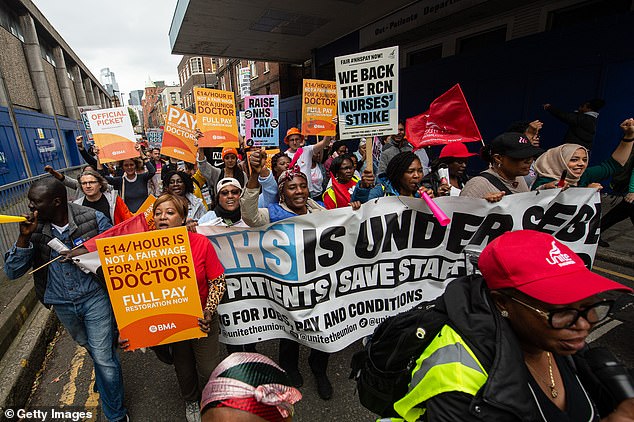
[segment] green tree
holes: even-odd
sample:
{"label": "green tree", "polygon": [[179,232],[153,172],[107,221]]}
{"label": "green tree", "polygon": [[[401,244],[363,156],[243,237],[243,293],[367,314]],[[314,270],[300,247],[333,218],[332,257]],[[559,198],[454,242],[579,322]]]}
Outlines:
{"label": "green tree", "polygon": [[139,123],[139,119],[135,110],[130,107],[128,107],[128,111],[131,121],[133,127],[138,125]]}

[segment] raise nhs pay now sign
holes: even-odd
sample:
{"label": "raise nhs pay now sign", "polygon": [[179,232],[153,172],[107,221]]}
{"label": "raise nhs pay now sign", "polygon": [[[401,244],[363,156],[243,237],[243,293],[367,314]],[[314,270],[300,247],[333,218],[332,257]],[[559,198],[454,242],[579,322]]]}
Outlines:
{"label": "raise nhs pay now sign", "polygon": [[382,49],[354,54],[335,58],[335,65],[338,100],[339,129],[341,139],[349,139],[363,137],[388,135],[397,133],[398,123],[398,47],[391,47]]}

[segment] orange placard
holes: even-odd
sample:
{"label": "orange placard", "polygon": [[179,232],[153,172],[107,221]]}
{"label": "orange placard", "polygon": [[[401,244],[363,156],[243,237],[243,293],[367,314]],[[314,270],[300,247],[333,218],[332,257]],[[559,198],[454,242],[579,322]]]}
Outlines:
{"label": "orange placard", "polygon": [[[266,165],[272,172],[272,157],[276,154],[280,152],[280,149],[276,148],[271,148],[273,149],[267,149],[265,150],[267,155]],[[260,149],[251,149],[246,151],[247,157],[247,163],[249,166],[249,171],[250,169],[250,157],[253,152],[258,150]]]}
{"label": "orange placard", "polygon": [[206,336],[199,328],[197,319],[203,316],[187,230],[184,226],[172,229],[156,230],[137,234],[98,239],[96,243],[108,291],[119,330],[121,338],[128,339],[130,350]]}
{"label": "orange placard", "polygon": [[135,149],[136,141],[135,136],[128,111],[126,107],[115,108],[87,111],[85,113],[90,125],[94,140],[96,145],[99,149],[99,157],[101,162],[105,163],[138,157],[140,153]]}
{"label": "orange placard", "polygon": [[336,82],[330,81],[308,79],[304,79],[303,84],[302,107],[302,134],[307,135],[336,136],[336,126],[332,120],[337,114],[337,95]]}
{"label": "orange placard", "polygon": [[197,128],[203,133],[203,137],[198,140],[199,147],[239,147],[237,117],[235,104],[234,93],[230,91],[226,91],[203,88],[194,88],[194,92],[196,108]]}
{"label": "orange placard", "polygon": [[154,203],[157,198],[150,194],[142,204],[134,215],[139,215],[137,214],[143,213],[146,219],[149,230],[154,230],[155,226],[153,216],[153,209]]}
{"label": "orange placard", "polygon": [[177,107],[172,106],[168,106],[167,115],[167,119],[165,124],[161,149],[161,154],[194,164],[196,160],[197,147],[195,146],[196,136],[196,116]]}

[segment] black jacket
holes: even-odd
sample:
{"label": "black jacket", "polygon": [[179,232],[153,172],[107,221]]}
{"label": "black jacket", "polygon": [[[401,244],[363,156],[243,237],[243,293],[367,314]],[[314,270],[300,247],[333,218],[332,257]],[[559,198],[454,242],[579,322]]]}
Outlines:
{"label": "black jacket", "polygon": [[[436,396],[426,402],[426,411],[423,418],[434,422],[443,421],[501,421],[534,422],[543,421],[528,387],[528,375],[519,343],[509,324],[495,311],[493,302],[481,276],[461,277],[450,283],[443,295],[445,308],[450,320],[450,325],[463,339],[475,354],[488,374],[487,382],[475,396],[459,392],[444,393]],[[572,360],[567,358],[573,368]]]}
{"label": "black jacket", "polygon": [[592,146],[596,130],[597,117],[589,114],[577,112],[564,112],[552,106],[546,110],[559,120],[567,124],[569,128],[564,138],[564,143],[575,143],[583,146],[590,150]]}

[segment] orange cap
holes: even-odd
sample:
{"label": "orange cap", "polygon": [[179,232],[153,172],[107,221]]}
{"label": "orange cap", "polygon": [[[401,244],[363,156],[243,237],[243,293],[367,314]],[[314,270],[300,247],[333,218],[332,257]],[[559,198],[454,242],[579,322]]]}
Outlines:
{"label": "orange cap", "polygon": [[304,138],[304,137],[299,129],[295,127],[290,127],[292,128],[288,129],[285,137],[284,140],[285,143],[288,143],[288,138],[293,135],[300,135],[303,140]]}
{"label": "orange cap", "polygon": [[237,149],[229,147],[225,147],[227,148],[223,148],[221,155],[221,159],[225,159],[223,158],[228,154],[233,154],[237,157],[238,157],[238,153]]}

